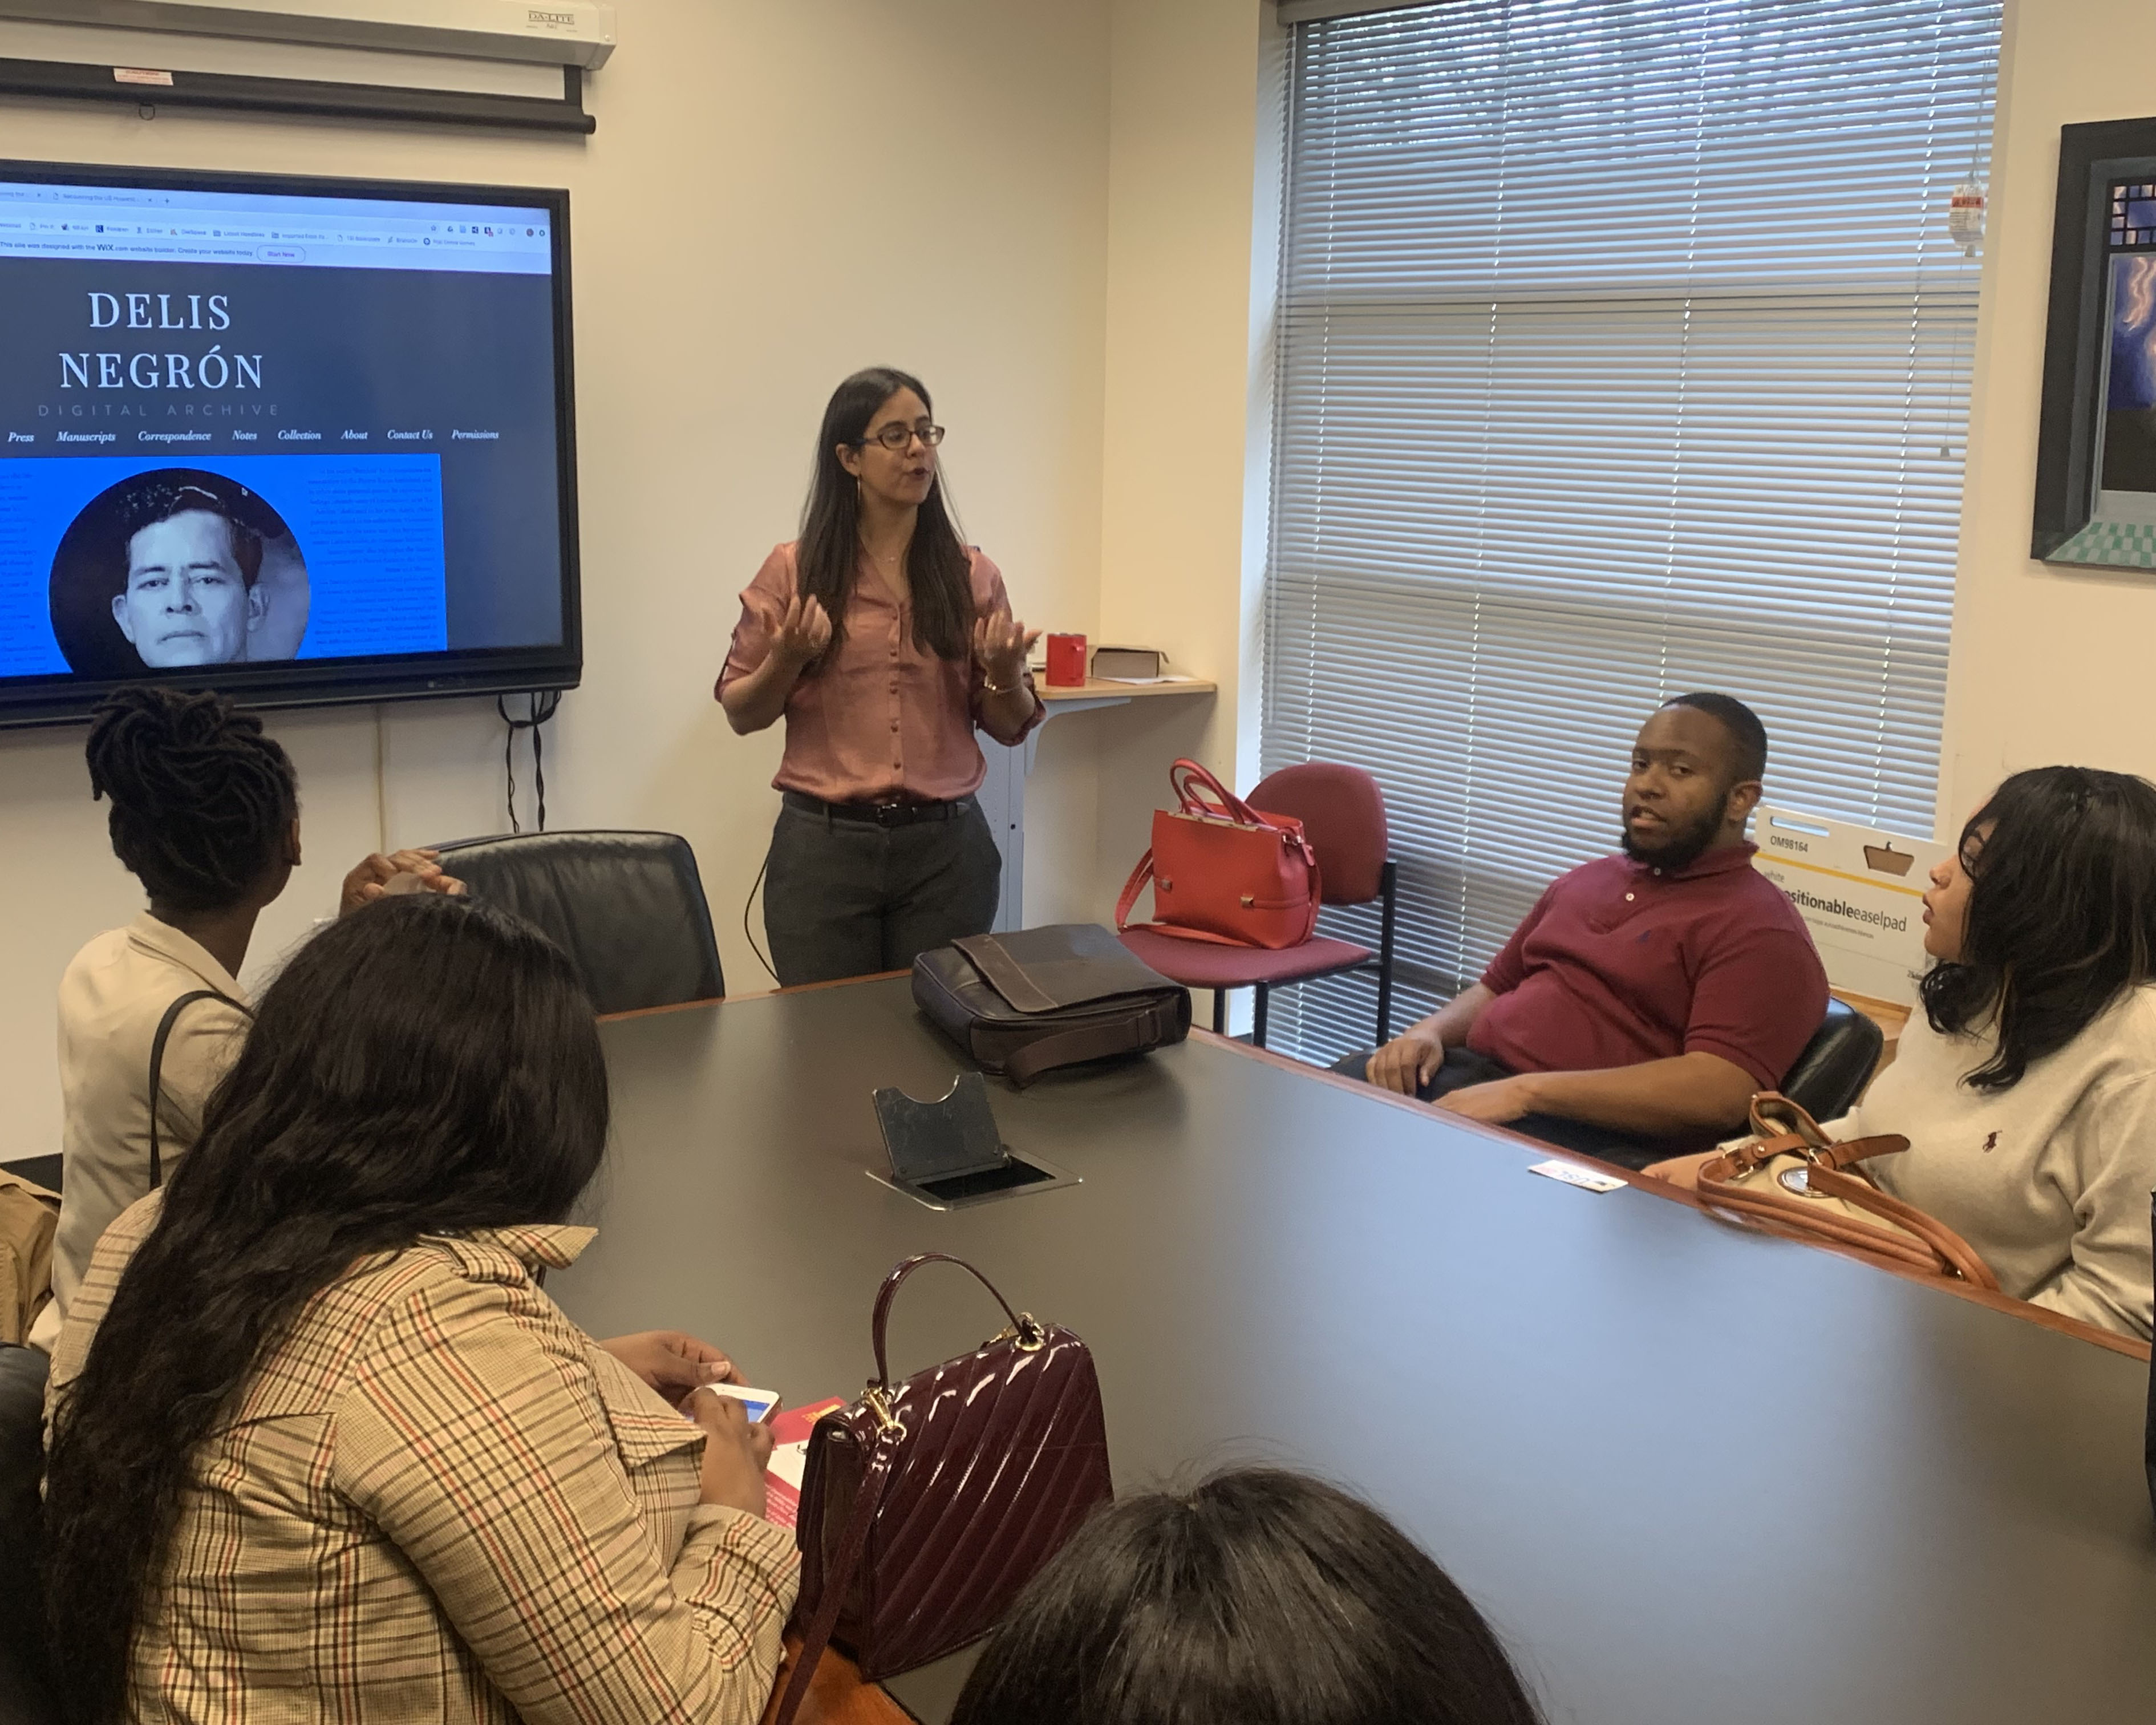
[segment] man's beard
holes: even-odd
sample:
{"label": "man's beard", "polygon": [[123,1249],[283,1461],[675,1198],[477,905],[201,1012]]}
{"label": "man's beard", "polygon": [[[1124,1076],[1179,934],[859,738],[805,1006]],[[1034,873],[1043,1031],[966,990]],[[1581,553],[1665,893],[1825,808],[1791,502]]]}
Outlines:
{"label": "man's beard", "polygon": [[1712,846],[1722,826],[1721,811],[1717,809],[1705,812],[1688,827],[1669,829],[1663,843],[1650,850],[1636,843],[1628,826],[1621,833],[1621,845],[1626,855],[1635,860],[1669,872],[1681,870],[1697,860]]}

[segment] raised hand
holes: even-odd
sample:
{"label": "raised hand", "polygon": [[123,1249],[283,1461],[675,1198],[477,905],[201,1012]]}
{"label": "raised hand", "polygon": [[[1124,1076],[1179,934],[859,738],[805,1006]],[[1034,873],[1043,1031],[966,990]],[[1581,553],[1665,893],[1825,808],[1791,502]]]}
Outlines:
{"label": "raised hand", "polygon": [[340,895],[339,915],[347,914],[388,895],[414,891],[432,891],[452,896],[465,894],[465,883],[442,871],[436,860],[438,853],[430,850],[403,850],[388,856],[378,853],[365,858],[346,875]]}
{"label": "raised hand", "polygon": [[804,599],[797,593],[789,602],[773,645],[773,655],[797,669],[812,662],[829,645],[833,634],[832,624],[819,601],[813,597]]}
{"label": "raised hand", "polygon": [[1008,608],[1000,608],[992,614],[975,619],[973,643],[974,656],[991,684],[1005,690],[1014,686],[1022,680],[1028,655],[1040,636],[1041,630],[1027,630],[1023,622],[1014,618]]}

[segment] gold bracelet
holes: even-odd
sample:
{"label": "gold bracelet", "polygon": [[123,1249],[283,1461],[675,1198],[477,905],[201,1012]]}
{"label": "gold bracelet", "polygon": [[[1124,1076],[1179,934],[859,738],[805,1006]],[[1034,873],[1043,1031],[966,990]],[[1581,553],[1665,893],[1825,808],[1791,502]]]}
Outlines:
{"label": "gold bracelet", "polygon": [[1019,682],[1000,687],[984,678],[983,692],[992,696],[998,696],[1009,694],[1024,686],[1022,680]]}

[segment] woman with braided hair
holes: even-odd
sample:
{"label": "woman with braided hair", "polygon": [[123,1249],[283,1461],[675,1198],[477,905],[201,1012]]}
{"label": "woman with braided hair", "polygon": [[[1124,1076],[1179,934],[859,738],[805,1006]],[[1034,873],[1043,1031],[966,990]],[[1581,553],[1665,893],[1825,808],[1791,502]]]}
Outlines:
{"label": "woman with braided hair", "polygon": [[[96,936],[70,962],[59,988],[59,1053],[64,1104],[62,1209],[52,1255],[53,1296],[28,1337],[49,1352],[99,1237],[121,1210],[151,1190],[196,1137],[205,1098],[234,1055],[249,1016],[247,995],[238,980],[259,913],[281,894],[300,857],[297,783],[290,759],[255,718],[218,695],[138,686],[120,689],[97,708],[86,747],[93,798],[108,799],[113,850],[147,892],[148,908],[127,926]],[[340,915],[393,891],[462,891],[425,850],[368,856],[344,878]],[[154,1121],[150,1086],[153,1051],[158,1068]]]}

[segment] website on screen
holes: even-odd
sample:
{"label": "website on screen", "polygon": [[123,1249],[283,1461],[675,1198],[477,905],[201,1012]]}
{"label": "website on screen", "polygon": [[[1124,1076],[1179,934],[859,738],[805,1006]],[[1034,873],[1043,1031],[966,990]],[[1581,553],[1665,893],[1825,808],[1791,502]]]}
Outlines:
{"label": "website on screen", "polygon": [[174,667],[551,645],[562,638],[552,240],[547,209],[1,182],[0,183],[0,677],[136,677]]}

